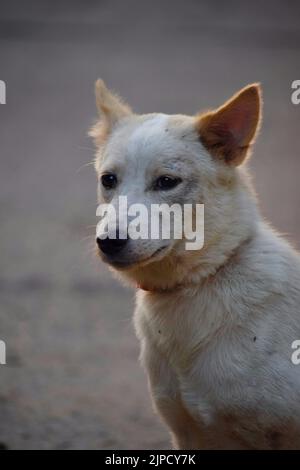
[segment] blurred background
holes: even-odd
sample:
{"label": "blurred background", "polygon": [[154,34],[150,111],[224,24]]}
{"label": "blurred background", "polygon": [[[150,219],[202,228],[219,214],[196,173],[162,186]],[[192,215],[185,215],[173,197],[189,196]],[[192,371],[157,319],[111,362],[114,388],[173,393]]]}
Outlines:
{"label": "blurred background", "polygon": [[0,2],[0,78],[7,84],[7,105],[0,105],[0,338],[7,344],[7,366],[0,366],[0,449],[164,449],[169,447],[168,433],[152,412],[145,376],[138,362],[138,346],[131,323],[135,292],[120,286],[93,254],[94,227],[96,223],[96,178],[90,163],[93,157],[93,146],[86,133],[96,116],[93,89],[95,78],[101,77],[127,100],[137,112],[194,113],[203,108],[219,105],[238,89],[253,81],[260,81],[263,87],[265,107],[263,127],[250,164],[264,215],[299,248],[300,244],[300,157],[299,153],[300,107],[291,103],[291,82],[300,78],[300,1],[176,0],[126,0],[19,1],[12,0]]}

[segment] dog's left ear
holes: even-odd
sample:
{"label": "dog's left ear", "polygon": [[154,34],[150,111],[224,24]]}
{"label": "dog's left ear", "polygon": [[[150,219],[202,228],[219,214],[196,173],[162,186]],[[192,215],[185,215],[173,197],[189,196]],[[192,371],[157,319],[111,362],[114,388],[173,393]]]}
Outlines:
{"label": "dog's left ear", "polygon": [[254,141],[258,130],[261,118],[261,92],[259,84],[253,84],[244,88],[223,105],[215,111],[209,112],[197,118],[197,129],[199,133],[200,140],[211,155],[233,166],[238,166],[244,161],[251,145]]}
{"label": "dog's left ear", "polygon": [[129,116],[132,112],[129,106],[125,103],[115,94],[109,90],[101,79],[98,79],[95,84],[95,89],[96,103],[100,119],[90,131],[88,134],[94,138],[96,145],[102,145],[114,127],[122,118]]}

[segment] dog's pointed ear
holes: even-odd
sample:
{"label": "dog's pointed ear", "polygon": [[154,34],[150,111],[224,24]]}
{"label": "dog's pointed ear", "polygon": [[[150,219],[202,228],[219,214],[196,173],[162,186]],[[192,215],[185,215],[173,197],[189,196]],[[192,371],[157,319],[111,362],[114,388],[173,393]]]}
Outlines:
{"label": "dog's pointed ear", "polygon": [[253,84],[244,88],[218,109],[197,117],[197,130],[202,143],[212,156],[216,157],[233,166],[238,166],[244,161],[251,146],[255,139],[261,120],[261,90],[259,84]]}
{"label": "dog's pointed ear", "polygon": [[107,88],[103,80],[98,79],[95,84],[95,89],[96,103],[100,118],[94,127],[90,130],[89,135],[94,138],[96,144],[101,145],[116,124],[123,118],[132,114],[131,108],[116,95]]}

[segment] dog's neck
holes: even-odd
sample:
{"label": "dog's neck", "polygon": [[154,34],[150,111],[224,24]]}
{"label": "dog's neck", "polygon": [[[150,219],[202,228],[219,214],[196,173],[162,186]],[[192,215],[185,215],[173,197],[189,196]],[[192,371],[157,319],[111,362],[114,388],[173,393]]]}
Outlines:
{"label": "dog's neck", "polygon": [[146,292],[158,294],[167,294],[180,291],[178,290],[193,290],[200,286],[203,281],[208,279],[212,280],[227,264],[231,262],[250,241],[254,235],[249,233],[249,236],[245,239],[241,241],[241,243],[225,255],[220,258],[218,263],[208,265],[202,260],[200,261],[198,266],[193,266],[190,271],[189,270],[181,281],[175,282],[171,279],[168,279],[168,283],[165,285],[158,285],[154,282],[152,280],[147,282],[147,280],[143,283],[136,282],[136,288]]}
{"label": "dog's neck", "polygon": [[199,252],[188,252],[181,256],[170,258],[139,269],[132,273],[131,279],[135,282],[136,287],[146,292],[160,294],[168,294],[179,290],[194,289],[199,288],[204,281],[210,279],[212,280],[218,273],[224,267],[243,250],[249,241],[254,237],[256,230],[256,226],[253,226],[238,237],[228,237],[224,236],[205,247]]}

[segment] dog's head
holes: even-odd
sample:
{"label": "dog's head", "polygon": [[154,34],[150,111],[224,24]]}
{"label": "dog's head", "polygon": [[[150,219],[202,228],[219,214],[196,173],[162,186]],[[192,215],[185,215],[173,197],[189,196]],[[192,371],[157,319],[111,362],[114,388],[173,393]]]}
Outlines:
{"label": "dog's head", "polygon": [[[227,236],[227,245],[234,245],[233,240],[229,242],[228,233],[232,238],[235,231],[242,239],[247,223],[238,219],[245,210],[244,184],[241,185],[241,172],[239,168],[248,155],[259,125],[261,110],[260,89],[258,84],[248,85],[218,109],[194,116],[155,114],[137,115],[118,97],[107,89],[100,79],[96,83],[96,100],[100,118],[90,132],[97,146],[96,166],[99,182],[99,204],[110,204],[115,210],[114,234],[106,231],[105,236],[98,230],[96,239],[100,256],[111,266],[138,280],[152,278],[151,285],[155,282],[155,278],[167,269],[178,272],[179,266],[194,264],[195,252],[185,250],[185,235],[181,240],[172,235],[167,239],[161,237],[132,239],[127,233],[120,235],[125,219],[129,220],[128,212],[120,210],[120,196],[126,196],[128,207],[137,204],[142,204],[146,212],[139,214],[139,225],[148,224],[152,205],[166,205],[205,204],[204,254],[215,243]],[[173,276],[168,271],[168,278]]]}

